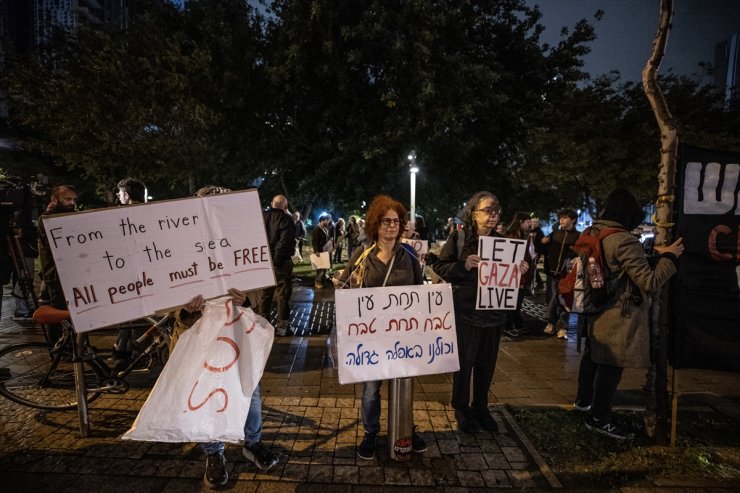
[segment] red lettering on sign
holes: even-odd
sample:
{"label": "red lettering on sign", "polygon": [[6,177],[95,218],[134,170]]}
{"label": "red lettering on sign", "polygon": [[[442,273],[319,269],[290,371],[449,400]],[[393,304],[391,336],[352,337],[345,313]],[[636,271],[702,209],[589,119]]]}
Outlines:
{"label": "red lettering on sign", "polygon": [[217,340],[225,342],[233,348],[235,352],[234,359],[228,364],[222,367],[214,367],[205,362],[205,360],[203,364],[206,369],[213,372],[225,372],[235,364],[239,357],[240,353],[239,347],[232,339],[225,337],[218,337]]}
{"label": "red lettering on sign", "polygon": [[192,389],[188,399],[188,409],[192,411],[197,410],[203,406],[214,394],[219,393],[223,394],[224,398],[224,403],[222,408],[217,410],[216,412],[221,412],[225,411],[228,405],[228,395],[226,391],[222,388],[217,388],[210,392],[208,396],[200,404],[196,405],[192,405],[192,398],[194,391],[198,384],[198,381],[196,381]]}

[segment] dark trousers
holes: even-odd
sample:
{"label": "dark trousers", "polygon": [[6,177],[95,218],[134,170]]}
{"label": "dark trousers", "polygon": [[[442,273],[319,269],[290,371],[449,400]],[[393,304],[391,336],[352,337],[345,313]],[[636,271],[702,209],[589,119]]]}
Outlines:
{"label": "dark trousers", "polygon": [[292,295],[292,275],[293,267],[292,260],[289,259],[280,266],[276,267],[275,272],[277,285],[272,287],[263,289],[260,294],[258,312],[262,316],[269,320],[274,299],[277,305],[277,322],[290,322],[290,299]]}
{"label": "dark trousers", "polygon": [[606,364],[596,363],[592,360],[589,340],[587,336],[579,370],[577,400],[581,406],[591,405],[590,416],[605,422],[609,422],[611,418],[611,411],[613,399],[621,379],[623,368]]}
{"label": "dark trousers", "polygon": [[510,310],[506,312],[507,320],[507,328],[524,329],[524,321],[521,312],[522,307],[524,298],[530,287],[522,287],[519,289],[517,301],[516,310]]}
{"label": "dark trousers", "polygon": [[[452,406],[455,410],[465,410],[471,407],[475,410],[487,409],[488,401],[488,394],[493,378],[502,330],[501,326],[480,327],[467,325],[456,318],[458,347],[460,363],[460,371],[453,373]],[[471,376],[473,389],[472,404],[470,404]]]}

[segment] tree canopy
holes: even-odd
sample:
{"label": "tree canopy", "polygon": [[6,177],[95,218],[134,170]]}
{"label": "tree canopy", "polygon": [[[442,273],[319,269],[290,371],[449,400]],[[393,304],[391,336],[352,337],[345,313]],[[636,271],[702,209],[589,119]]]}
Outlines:
{"label": "tree canopy", "polygon": [[[345,214],[357,212],[377,193],[389,193],[405,202],[409,188],[407,152],[414,149],[418,155],[417,210],[432,223],[445,220],[473,193],[484,188],[499,194],[507,211],[530,210],[545,214],[564,205],[587,206],[618,184],[627,182],[646,200],[652,197],[659,150],[657,130],[639,85],[621,83],[617,74],[589,80],[582,62],[601,12],[565,31],[555,47],[541,43],[540,11],[519,0],[411,0],[402,2],[313,0],[275,0],[257,10],[244,1],[190,0],[183,11],[159,0],[138,0],[127,32],[95,24],[62,34],[32,57],[7,57],[8,69],[1,85],[10,106],[11,124],[20,131],[25,149],[44,155],[60,170],[80,174],[105,197],[122,176],[143,178],[157,198],[182,197],[208,182],[239,189],[258,185],[265,204],[274,193],[285,193],[293,207],[326,209]],[[737,128],[737,112],[723,110],[716,93],[685,78],[667,77],[667,94],[684,132],[681,137],[700,145],[738,149],[738,138],[726,129]]]}

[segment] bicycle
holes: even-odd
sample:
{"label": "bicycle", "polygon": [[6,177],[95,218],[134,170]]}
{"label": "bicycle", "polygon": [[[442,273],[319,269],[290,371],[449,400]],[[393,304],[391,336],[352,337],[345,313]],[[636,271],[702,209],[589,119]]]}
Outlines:
{"label": "bicycle", "polygon": [[[33,315],[33,320],[41,325],[62,324],[62,336],[53,346],[47,342],[28,342],[11,345],[0,350],[0,395],[19,404],[43,410],[66,410],[78,408],[78,389],[84,389],[85,400],[88,404],[104,393],[123,394],[130,388],[125,376],[139,368],[142,361],[145,369],[150,370],[158,363],[164,366],[169,354],[169,345],[171,337],[170,317],[167,313],[158,320],[152,317],[145,318],[151,325],[144,334],[134,342],[135,356],[125,368],[117,370],[110,367],[90,343],[88,333],[75,334],[68,310],[60,310],[44,304]],[[153,340],[146,346],[142,346],[150,335]]]}

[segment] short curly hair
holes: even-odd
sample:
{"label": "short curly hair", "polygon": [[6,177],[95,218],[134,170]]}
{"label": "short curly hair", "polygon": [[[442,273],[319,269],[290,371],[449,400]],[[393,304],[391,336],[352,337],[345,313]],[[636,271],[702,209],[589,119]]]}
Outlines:
{"label": "short curly hair", "polygon": [[374,197],[368,209],[365,221],[365,235],[373,241],[377,241],[378,237],[378,232],[380,228],[383,217],[388,210],[394,210],[398,215],[400,223],[397,239],[401,238],[408,220],[408,214],[404,206],[399,202],[387,195],[379,195]]}

